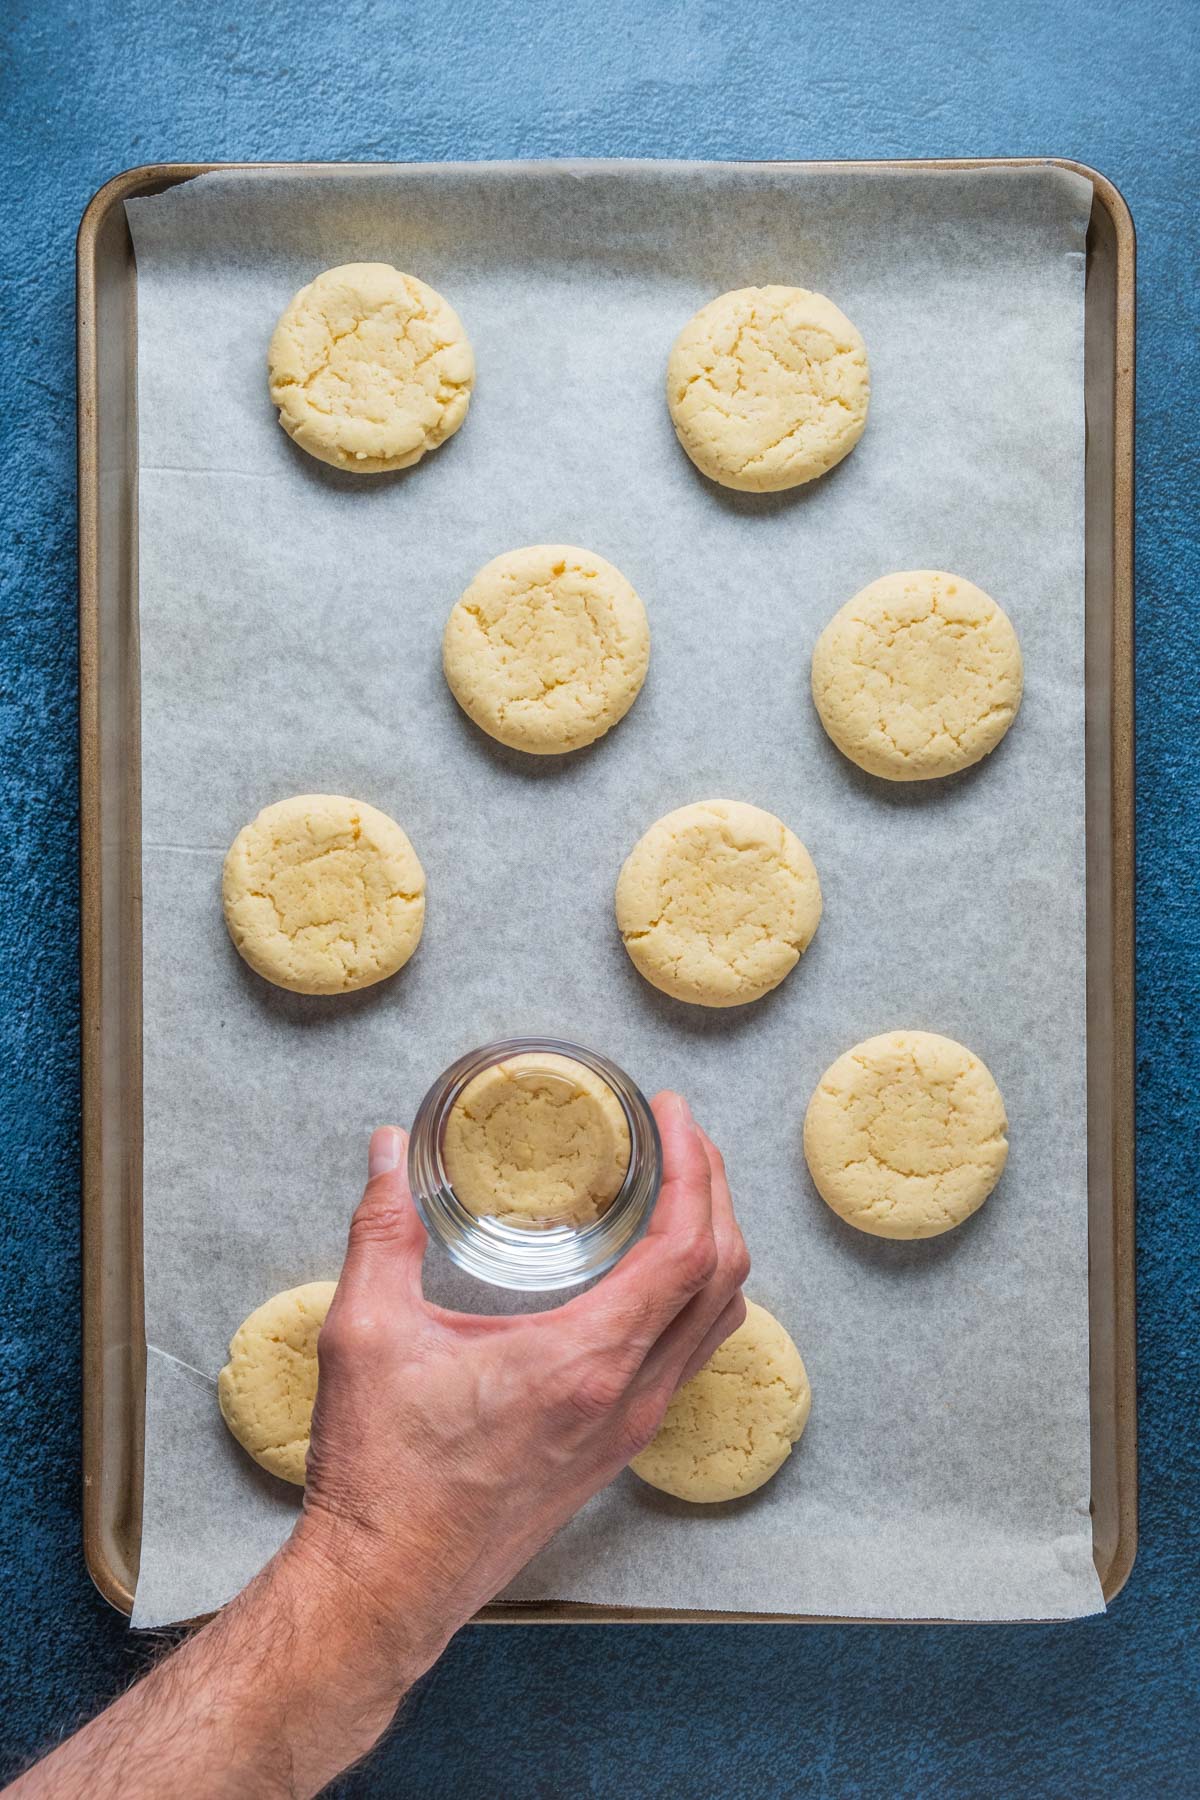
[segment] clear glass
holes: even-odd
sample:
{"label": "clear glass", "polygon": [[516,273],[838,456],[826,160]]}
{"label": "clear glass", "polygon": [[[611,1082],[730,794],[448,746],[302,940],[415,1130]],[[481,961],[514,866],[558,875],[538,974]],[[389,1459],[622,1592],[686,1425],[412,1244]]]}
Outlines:
{"label": "clear glass", "polygon": [[[424,1223],[457,1265],[490,1285],[516,1290],[541,1291],[574,1287],[607,1271],[640,1235],[658,1194],[662,1176],[661,1144],[655,1120],[645,1097],[624,1071],[605,1057],[579,1044],[545,1038],[518,1038],[491,1043],[465,1055],[443,1072],[420,1103],[412,1128],[408,1164],[413,1197]],[[534,1230],[475,1215],[459,1200],[448,1179],[441,1154],[448,1115],[467,1084],[486,1068],[529,1052],[567,1057],[585,1066],[604,1081],[622,1104],[630,1136],[630,1159],[623,1185],[600,1219],[584,1227],[561,1225]]]}

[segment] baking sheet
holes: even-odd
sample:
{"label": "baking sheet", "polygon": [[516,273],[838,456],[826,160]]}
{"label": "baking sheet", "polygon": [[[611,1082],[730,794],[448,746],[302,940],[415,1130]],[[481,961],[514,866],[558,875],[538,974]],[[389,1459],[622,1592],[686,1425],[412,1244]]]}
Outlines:
{"label": "baking sheet", "polygon": [[[575,1035],[616,1057],[646,1087],[680,1085],[725,1150],[755,1265],[749,1290],[792,1329],[814,1380],[813,1421],[787,1469],[760,1495],[726,1508],[688,1509],[622,1476],[523,1574],[509,1597],[870,1616],[1057,1617],[1100,1609],[1089,1522],[1083,919],[1083,249],[1091,186],[1063,170],[817,173],[784,169],[629,164],[410,169],[357,177],[218,174],[128,207],[138,256],[144,855],[145,1232],[148,1369],[144,1527],[136,1624],[202,1612],[224,1601],[287,1534],[297,1497],[248,1464],[220,1425],[212,1383],[233,1327],[276,1288],[336,1272],[372,1123],[408,1118],[432,1075],[466,1046],[514,1030]],[[949,566],[995,593],[1015,620],[1026,656],[1026,705],[1008,741],[981,770],[909,792],[860,777],[824,740],[806,693],[810,645],[832,610],[881,571]],[[445,291],[466,321],[481,371],[469,423],[448,446],[406,476],[361,481],[318,466],[287,443],[265,395],[264,346],[283,303],[319,268],[359,257],[397,261]],[[873,412],[865,438],[845,464],[811,489],[765,498],[728,495],[702,481],[676,447],[660,393],[666,349],[688,313],[721,288],[782,277],[826,290],[862,328],[872,356]],[[496,748],[461,717],[440,678],[443,617],[477,568],[501,549],[550,538],[586,544],[619,564],[646,600],[654,639],[649,683],[627,721],[592,750],[551,765]],[[873,1242],[840,1226],[811,1190],[799,1145],[803,1105],[827,1061],[859,1037],[904,1023],[967,1041],[996,1073],[1013,1121],[1010,1166],[993,1200],[960,1232],[918,1246]],[[738,1013],[698,1013],[655,994],[632,973],[611,922],[611,889],[622,857],[648,823],[672,806],[721,793],[776,810],[808,844],[822,877],[827,913],[812,949],[777,994]],[[402,820],[429,874],[429,917],[419,954],[393,983],[335,1002],[283,995],[246,972],[226,940],[217,897],[221,857],[235,830],[267,800],[315,789],[354,792]],[[505,1304],[430,1256],[429,1288],[451,1304]]]}

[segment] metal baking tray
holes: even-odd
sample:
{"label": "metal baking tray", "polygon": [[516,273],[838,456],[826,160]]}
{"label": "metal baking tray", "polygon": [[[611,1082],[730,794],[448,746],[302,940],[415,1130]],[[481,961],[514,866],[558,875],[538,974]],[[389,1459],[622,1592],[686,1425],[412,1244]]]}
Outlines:
{"label": "metal baking tray", "polygon": [[[86,1563],[101,1594],[126,1614],[131,1610],[139,1560],[145,1377],[142,1256],[141,903],[138,527],[137,278],[124,204],[225,165],[161,164],[127,170],[98,191],[83,215],[77,246],[78,450],[82,956],[83,1226],[83,1526]],[[1089,1284],[1093,1550],[1106,1601],[1122,1589],[1135,1557],[1137,1528],[1134,1281],[1134,794],[1132,598],[1135,238],[1129,210],[1115,186],[1094,171],[1062,158],[891,163],[914,172],[1052,163],[1084,175],[1094,187],[1086,257],[1085,346],[1086,430],[1086,833]],[[538,1603],[488,1606],[479,1617],[500,1622],[787,1621],[778,1616]],[[292,174],[315,176],[323,165],[281,165]],[[799,165],[852,172],[878,164]]]}

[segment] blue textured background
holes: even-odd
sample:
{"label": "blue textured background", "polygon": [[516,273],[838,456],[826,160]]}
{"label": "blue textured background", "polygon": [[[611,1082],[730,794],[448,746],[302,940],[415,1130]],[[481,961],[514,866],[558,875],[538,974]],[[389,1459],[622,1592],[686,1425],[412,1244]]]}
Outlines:
{"label": "blue textured background", "polygon": [[0,1317],[0,1774],[114,1694],[148,1654],[91,1590],[78,1546],[78,1173],[73,238],[85,201],[114,172],[150,160],[480,158],[573,154],[782,157],[1062,154],[1096,165],[1124,190],[1139,229],[1139,1321],[1142,1481],[1141,1554],[1130,1585],[1107,1618],[1050,1628],[610,1628],[465,1631],[409,1706],[406,1726],[344,1792],[415,1796],[839,1796],[1194,1795],[1200,1793],[1197,1479],[1196,1096],[1200,923],[1196,902],[1200,559],[1196,543],[1198,282],[1196,105],[1200,12],[1194,0],[942,0],[761,0],[748,11],[690,0],[558,0],[558,4],[277,0],[272,7],[145,1],[20,5],[6,8],[0,237],[5,263],[0,435],[5,513],[0,560],[0,884],[0,1131],[4,1291]]}

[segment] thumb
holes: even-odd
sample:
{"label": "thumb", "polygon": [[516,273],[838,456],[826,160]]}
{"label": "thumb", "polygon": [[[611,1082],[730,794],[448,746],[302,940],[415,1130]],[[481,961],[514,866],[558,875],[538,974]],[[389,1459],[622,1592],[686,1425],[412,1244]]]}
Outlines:
{"label": "thumb", "polygon": [[341,1284],[352,1296],[411,1301],[421,1298],[421,1270],[427,1235],[412,1200],[407,1173],[408,1134],[396,1126],[383,1126],[371,1136],[368,1162],[369,1180],[351,1222]]}

